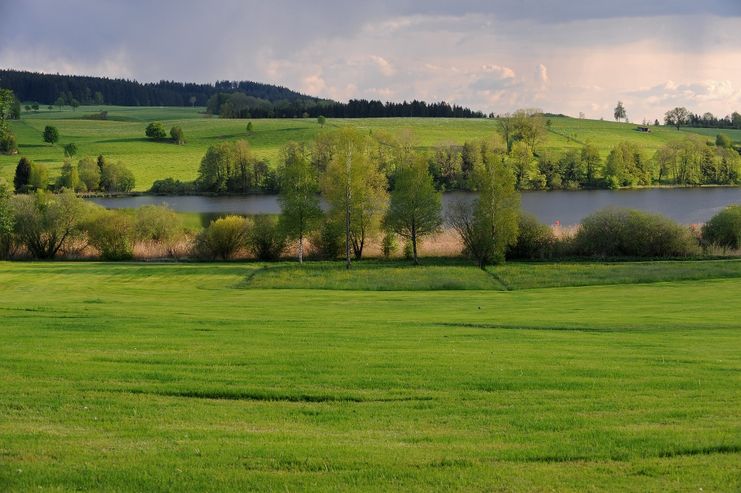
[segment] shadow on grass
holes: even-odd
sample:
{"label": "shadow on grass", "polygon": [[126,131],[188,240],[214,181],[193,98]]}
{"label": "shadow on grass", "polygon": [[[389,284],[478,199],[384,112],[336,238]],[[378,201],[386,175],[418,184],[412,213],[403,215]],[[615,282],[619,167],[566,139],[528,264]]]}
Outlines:
{"label": "shadow on grass", "polygon": [[391,402],[425,401],[434,400],[428,396],[373,397],[367,397],[356,395],[326,394],[282,393],[258,391],[200,390],[153,390],[129,389],[127,390],[110,390],[114,392],[123,392],[133,394],[140,394],[155,395],[167,397],[204,399],[217,400],[256,401],[310,403],[337,402],[368,403]]}

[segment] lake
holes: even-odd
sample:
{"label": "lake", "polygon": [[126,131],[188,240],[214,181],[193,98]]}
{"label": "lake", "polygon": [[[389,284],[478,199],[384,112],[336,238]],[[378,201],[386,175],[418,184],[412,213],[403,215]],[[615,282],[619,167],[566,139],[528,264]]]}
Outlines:
{"label": "lake", "polygon": [[[741,188],[690,188],[623,190],[541,191],[522,192],[522,209],[535,215],[541,222],[552,224],[558,221],[563,225],[578,224],[583,217],[599,209],[609,206],[627,207],[663,214],[683,224],[694,224],[704,222],[725,206],[734,203],[741,203]],[[255,214],[276,214],[280,212],[276,195],[260,195],[217,197],[203,196],[163,196],[143,195],[129,197],[107,198],[93,198],[87,199],[108,208],[132,208],[152,204],[166,204],[176,211],[202,214],[209,218],[229,213],[250,215]],[[456,201],[473,199],[474,194],[469,192],[450,192],[443,195],[443,206],[446,211]]]}

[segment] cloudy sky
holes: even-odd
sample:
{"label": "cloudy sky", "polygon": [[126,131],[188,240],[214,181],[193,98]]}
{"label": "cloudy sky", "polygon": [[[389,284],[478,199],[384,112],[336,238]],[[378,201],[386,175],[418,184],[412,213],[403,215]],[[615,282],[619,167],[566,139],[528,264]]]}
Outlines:
{"label": "cloudy sky", "polygon": [[696,112],[710,111],[721,116],[741,108],[741,0],[387,0],[242,1],[150,0],[0,0],[0,67],[51,72],[133,78],[142,81],[171,80],[209,82],[219,79],[253,80],[283,85],[305,93],[340,100],[360,97],[399,101],[407,99],[445,100],[489,112],[506,112],[522,107],[538,107],[552,112],[610,118],[617,99],[623,100],[632,122],[659,117],[668,109],[681,104]]}

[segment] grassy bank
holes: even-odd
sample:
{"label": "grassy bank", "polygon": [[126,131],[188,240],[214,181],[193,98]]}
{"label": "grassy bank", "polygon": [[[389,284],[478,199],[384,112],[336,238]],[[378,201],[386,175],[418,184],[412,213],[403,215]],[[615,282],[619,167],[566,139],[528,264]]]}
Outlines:
{"label": "grassy bank", "polygon": [[[392,283],[415,278],[397,291],[372,291],[376,278],[355,290],[261,289],[288,278],[305,279],[293,264],[197,264],[0,263],[0,307],[3,341],[0,359],[0,491],[69,490],[165,491],[292,490],[699,491],[738,491],[741,454],[739,351],[741,280],[737,261],[621,264],[509,264],[486,273],[457,263],[421,267],[413,278],[405,266],[364,266]],[[315,282],[344,283],[340,273],[318,263],[305,269]],[[446,277],[470,284],[471,290],[428,290]],[[513,290],[480,284],[496,275]],[[589,277],[596,286],[540,288],[583,283]],[[616,277],[621,284],[603,285]]]}
{"label": "grassy bank", "polygon": [[[72,141],[79,146],[79,156],[104,154],[114,160],[123,160],[135,174],[137,190],[147,190],[154,180],[170,177],[183,180],[195,179],[200,161],[208,146],[223,140],[247,139],[258,157],[266,158],[275,165],[280,147],[289,141],[311,141],[322,129],[313,119],[269,119],[253,121],[253,133],[246,133],[247,120],[208,118],[202,114],[204,108],[173,108],[93,106],[79,108],[75,111],[42,110],[35,113],[23,113],[21,120],[10,124],[17,136],[20,154],[51,166],[53,175],[57,175],[63,160],[63,145]],[[621,141],[629,141],[640,145],[650,152],[683,134],[669,127],[652,128],[651,133],[635,132],[636,125],[601,121],[554,117],[542,148],[557,152],[580,146],[587,141],[594,143],[605,157],[612,147]],[[498,128],[497,121],[488,119],[390,118],[366,119],[329,119],[326,128],[353,126],[370,132],[383,130],[393,132],[411,128],[418,139],[418,149],[431,149],[440,144],[461,144],[465,141],[490,137]],[[147,122],[162,121],[167,129],[176,125],[183,127],[187,143],[181,146],[165,142],[151,142],[143,136]],[[19,157],[0,155],[0,176],[11,180]],[[60,134],[60,142],[54,146],[43,143],[42,135],[45,125],[56,125]],[[90,120],[83,116],[108,110],[108,121]],[[713,141],[717,132],[713,130],[705,137]]]}

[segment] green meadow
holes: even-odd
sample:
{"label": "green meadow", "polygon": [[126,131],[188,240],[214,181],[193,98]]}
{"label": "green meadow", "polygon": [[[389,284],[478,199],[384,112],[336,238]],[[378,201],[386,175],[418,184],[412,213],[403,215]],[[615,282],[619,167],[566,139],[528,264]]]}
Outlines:
{"label": "green meadow", "polygon": [[[37,112],[24,112],[20,121],[12,122],[11,127],[17,136],[20,154],[51,166],[53,175],[57,175],[63,161],[63,145],[70,142],[77,144],[80,156],[103,154],[128,165],[136,175],[136,190],[147,190],[155,180],[170,177],[183,180],[195,179],[200,161],[208,146],[223,140],[247,139],[258,157],[268,159],[275,166],[281,146],[290,141],[309,141],[323,130],[313,119],[253,119],[253,133],[246,133],[247,120],[210,118],[203,114],[204,108],[91,106],[60,111],[43,109]],[[652,127],[648,134],[635,131],[636,124],[554,117],[543,147],[558,153],[589,141],[599,146],[604,158],[613,146],[622,141],[636,142],[649,153],[671,140],[684,136],[685,128],[680,132],[668,127]],[[367,119],[329,119],[324,129],[352,126],[371,131],[383,130],[393,132],[408,128],[414,132],[420,150],[432,149],[439,144],[461,144],[467,140],[486,138],[498,131],[496,120],[481,119],[408,118],[371,118]],[[188,143],[179,146],[166,142],[152,142],[145,138],[144,129],[150,121],[162,121],[167,129],[179,124],[183,129]],[[11,180],[19,156],[0,156],[0,176]],[[42,134],[45,125],[57,126],[61,140],[54,146],[43,143]],[[83,118],[103,110],[108,111],[108,119],[104,121]],[[714,140],[717,129],[697,132],[710,140]],[[739,134],[732,134],[732,138],[739,140]]]}
{"label": "green meadow", "polygon": [[17,262],[0,264],[0,491],[602,491],[738,491],[741,487],[741,260],[602,263],[510,263],[483,271],[462,262],[430,259],[420,268],[397,262],[357,262],[351,274],[330,263],[173,263]]}

